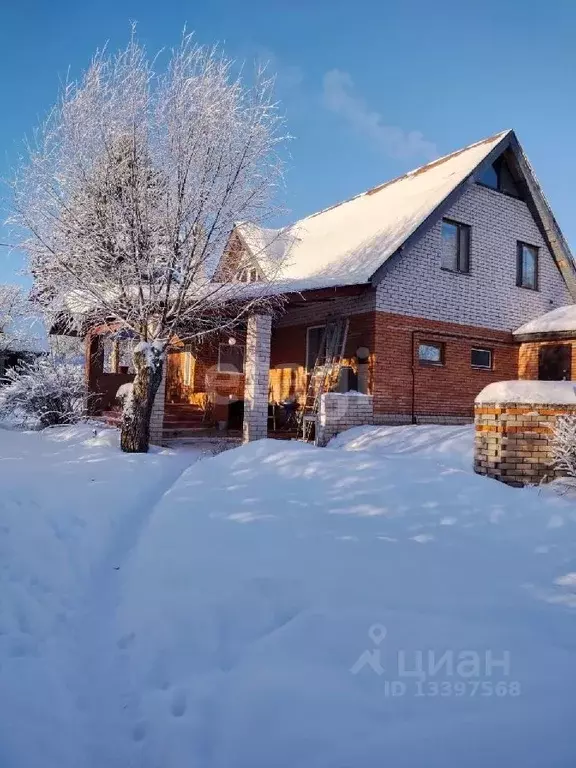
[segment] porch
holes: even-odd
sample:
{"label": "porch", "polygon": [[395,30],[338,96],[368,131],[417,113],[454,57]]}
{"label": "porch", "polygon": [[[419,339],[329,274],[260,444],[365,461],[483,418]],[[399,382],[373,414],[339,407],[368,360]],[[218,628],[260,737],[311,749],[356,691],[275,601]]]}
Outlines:
{"label": "porch", "polygon": [[[279,439],[290,439],[297,436],[299,414],[304,405],[315,365],[325,352],[324,328],[331,317],[339,316],[345,330],[338,353],[338,370],[330,387],[338,392],[354,389],[367,393],[371,392],[374,313],[357,311],[367,308],[365,294],[357,289],[355,295],[344,297],[335,292],[291,302],[282,316],[275,319],[257,315],[250,318],[246,327],[224,334],[210,343],[193,346],[175,340],[167,354],[164,379],[154,404],[151,440],[157,443],[206,437],[227,437],[248,440],[267,436]],[[95,414],[114,426],[121,422],[121,403],[118,398],[124,385],[131,383],[134,377],[131,359],[130,340],[118,330],[103,327],[93,330],[87,340],[87,378],[90,391],[97,394],[93,409]]]}

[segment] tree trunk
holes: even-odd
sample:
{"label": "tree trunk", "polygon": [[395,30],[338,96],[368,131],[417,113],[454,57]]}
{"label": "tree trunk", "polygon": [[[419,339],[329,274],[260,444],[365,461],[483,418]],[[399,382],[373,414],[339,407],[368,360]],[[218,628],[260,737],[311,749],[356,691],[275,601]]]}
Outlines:
{"label": "tree trunk", "polygon": [[162,379],[163,363],[164,352],[147,343],[141,343],[134,352],[134,363],[136,371],[131,397],[126,398],[124,407],[121,434],[121,448],[124,452],[135,453],[146,453],[149,448],[150,420],[155,397]]}

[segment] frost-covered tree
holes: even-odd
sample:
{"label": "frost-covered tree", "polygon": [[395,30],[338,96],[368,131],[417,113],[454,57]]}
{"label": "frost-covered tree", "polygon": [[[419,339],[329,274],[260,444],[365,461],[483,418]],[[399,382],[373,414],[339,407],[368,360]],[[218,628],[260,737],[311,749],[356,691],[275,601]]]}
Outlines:
{"label": "frost-covered tree", "polygon": [[121,444],[126,451],[147,451],[152,403],[161,380],[166,347],[172,338],[193,341],[238,324],[250,313],[270,306],[265,283],[255,287],[233,282],[215,283],[209,279],[236,221],[264,222],[274,211],[272,203],[281,178],[280,146],[284,139],[281,119],[272,97],[272,81],[260,70],[248,86],[234,71],[234,65],[217,50],[199,47],[188,34],[171,54],[165,71],[156,72],[160,59],[151,60],[133,35],[127,47],[116,55],[98,51],[82,81],[66,85],[55,108],[22,159],[14,184],[14,230],[24,232],[18,243],[27,253],[38,300],[62,308],[85,328],[102,323],[131,332],[134,343],[135,378],[132,398],[124,414]]}
{"label": "frost-covered tree", "polygon": [[26,291],[20,286],[12,284],[0,284],[0,356],[5,357],[13,353],[37,352],[44,349],[46,332],[43,320],[38,314]]}
{"label": "frost-covered tree", "polygon": [[566,477],[576,478],[576,417],[572,415],[565,415],[557,418],[551,442],[552,461],[554,468],[561,471]]}

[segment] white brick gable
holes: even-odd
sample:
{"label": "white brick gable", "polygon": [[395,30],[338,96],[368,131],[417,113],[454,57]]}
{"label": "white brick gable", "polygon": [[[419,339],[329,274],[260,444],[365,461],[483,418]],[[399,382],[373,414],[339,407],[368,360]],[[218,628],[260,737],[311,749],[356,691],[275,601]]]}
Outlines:
{"label": "white brick gable", "polygon": [[[418,241],[392,258],[377,289],[377,310],[500,330],[513,330],[527,321],[561,305],[572,303],[572,298],[529,210],[524,202],[487,188],[472,183],[444,216],[471,226],[470,274],[457,274],[442,270],[440,264],[441,220]],[[516,286],[517,244],[519,240],[539,247],[539,291],[531,291]]]}

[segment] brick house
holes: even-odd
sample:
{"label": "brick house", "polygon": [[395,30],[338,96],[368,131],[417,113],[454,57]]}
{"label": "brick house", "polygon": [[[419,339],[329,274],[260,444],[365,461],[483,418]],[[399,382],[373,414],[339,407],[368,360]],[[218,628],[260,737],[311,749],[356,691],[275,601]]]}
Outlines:
{"label": "brick house", "polygon": [[[532,320],[571,303],[576,295],[575,273],[571,254],[514,132],[506,131],[467,147],[280,230],[263,229],[244,222],[235,227],[213,279],[231,278],[248,283],[266,281],[287,298],[284,312],[267,323],[256,317],[251,327],[204,348],[173,347],[168,357],[165,388],[160,405],[165,438],[185,433],[203,421],[235,423],[242,419],[241,403],[247,404],[245,424],[259,423],[252,436],[265,435],[268,404],[288,401],[302,405],[313,366],[322,355],[323,330],[335,317],[345,321],[337,389],[354,388],[371,396],[370,419],[375,423],[463,422],[472,419],[474,397],[489,382],[540,375],[525,337],[513,333]],[[88,375],[92,388],[103,392],[102,409],[109,408],[118,384],[131,380],[130,368],[119,364],[120,353],[103,349],[105,343],[97,330],[88,336]]]}

